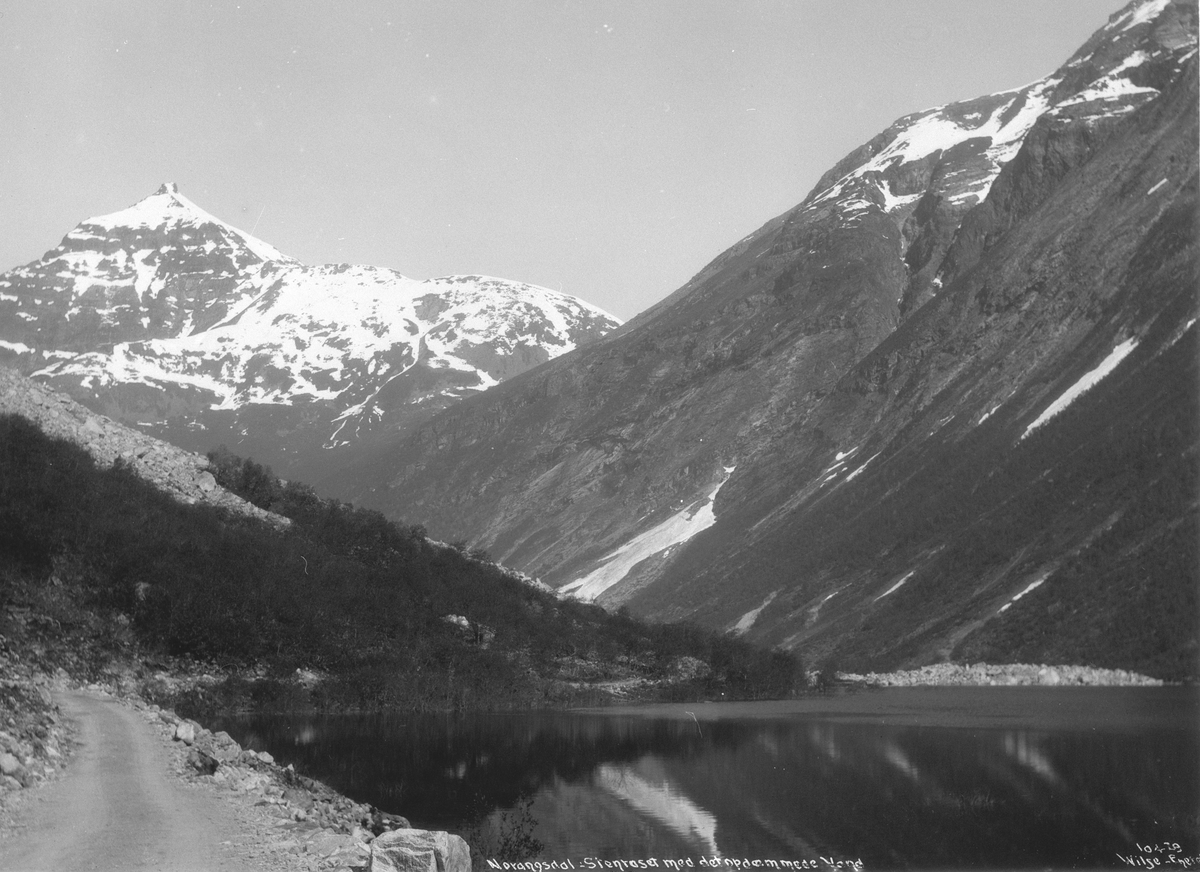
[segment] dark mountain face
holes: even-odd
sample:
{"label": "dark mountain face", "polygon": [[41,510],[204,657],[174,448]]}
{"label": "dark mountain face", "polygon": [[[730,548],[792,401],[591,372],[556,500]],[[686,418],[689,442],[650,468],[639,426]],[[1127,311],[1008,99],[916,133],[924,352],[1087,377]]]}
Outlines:
{"label": "dark mountain face", "polygon": [[[490,550],[494,557],[586,599],[661,619],[686,617],[857,666],[892,666],[952,657],[1078,659],[1178,673],[1194,667],[1196,551],[1196,11],[1193,5],[1152,0],[1127,6],[1054,75],[1024,88],[908,116],[834,166],[800,205],[744,238],[673,295],[596,344],[558,359],[433,418],[402,441],[376,451],[336,483],[342,493]],[[1113,635],[1095,629],[1120,614],[1129,628]]]}
{"label": "dark mountain face", "polygon": [[[633,609],[661,616],[680,614],[682,602],[701,603],[690,615],[731,627],[765,604],[749,628],[758,639],[837,655],[868,665],[944,658],[1087,659],[1104,665],[1139,657],[1141,667],[1177,672],[1193,666],[1197,579],[1196,462],[1196,128],[1194,67],[1174,92],[1130,117],[1072,166],[981,217],[1010,227],[931,302],[845,375],[831,393],[812,406],[797,438],[778,439],[751,473],[722,491],[718,525],[695,541],[655,584],[632,595]],[[1020,188],[1020,173],[1034,170],[1016,163],[997,182],[997,195]],[[741,579],[736,596],[713,599],[729,578]],[[1048,141],[1070,135],[1071,123],[1043,132]]]}
{"label": "dark mountain face", "polygon": [[288,476],[315,477],[338,451],[380,432],[396,432],[502,380],[603,335],[619,323],[609,315],[567,295],[521,283],[479,276],[453,276],[419,282],[388,269],[340,264],[308,267],[204,212],[170,184],[128,209],[83,221],[43,258],[0,275],[0,358],[102,412],[197,451],[224,443],[273,465]]}

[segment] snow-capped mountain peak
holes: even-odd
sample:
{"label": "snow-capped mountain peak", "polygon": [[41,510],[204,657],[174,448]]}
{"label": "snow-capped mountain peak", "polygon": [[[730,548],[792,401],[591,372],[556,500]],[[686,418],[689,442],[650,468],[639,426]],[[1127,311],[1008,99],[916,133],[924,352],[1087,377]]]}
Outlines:
{"label": "snow-capped mountain peak", "polygon": [[1076,112],[1085,104],[1091,118],[1116,117],[1136,108],[1160,93],[1160,88],[1196,50],[1195,28],[1183,25],[1182,18],[1195,15],[1194,5],[1171,0],[1145,0],[1119,12],[1057,72],[1022,87],[914,113],[897,120],[889,129],[842,161],[820,181],[801,206],[808,212],[833,206],[849,219],[873,206],[902,222],[912,212],[919,198],[929,192],[945,196],[951,203],[968,206],[984,199],[1001,168],[1013,158],[1036,121],[1046,113]]}
{"label": "snow-capped mountain peak", "polygon": [[216,218],[180,193],[175,183],[169,182],[163,184],[154,194],[123,210],[92,218],[84,222],[73,232],[82,235],[92,228],[99,228],[109,233],[142,229],[164,231],[188,225],[195,227],[210,225],[226,236],[231,243],[244,246],[264,261],[296,262],[267,243]]}
{"label": "snow-capped mountain peak", "polygon": [[307,443],[338,447],[379,427],[396,428],[415,415],[423,418],[462,398],[599,337],[620,324],[613,316],[570,296],[529,284],[476,275],[417,280],[387,268],[342,264],[309,267],[204,211],[169,183],[131,207],[83,221],[41,259],[0,276],[0,351],[15,355],[20,368],[105,410],[173,436],[199,431],[194,448],[251,436],[258,427],[250,418],[269,416],[272,441],[267,451],[255,447],[256,457],[296,453]]}
{"label": "snow-capped mountain peak", "polygon": [[913,278],[901,303],[902,311],[913,310],[936,293],[941,283],[933,267],[950,241],[943,228],[956,227],[968,210],[985,200],[1003,168],[1011,163],[1038,122],[1053,125],[1082,121],[1092,126],[1111,123],[1155,98],[1196,51],[1196,4],[1175,0],[1141,0],[1118,13],[1057,71],[1028,85],[906,115],[829,170],[788,219],[796,224],[827,215],[843,226],[855,226],[875,216],[886,215],[900,232],[905,259]]}

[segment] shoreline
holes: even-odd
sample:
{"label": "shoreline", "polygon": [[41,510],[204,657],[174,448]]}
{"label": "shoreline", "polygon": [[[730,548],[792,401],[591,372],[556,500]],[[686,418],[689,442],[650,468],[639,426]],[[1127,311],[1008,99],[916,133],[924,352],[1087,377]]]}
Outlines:
{"label": "shoreline", "polygon": [[406,818],[354,800],[319,781],[297,773],[292,765],[280,766],[269,753],[245,749],[223,731],[215,732],[129,692],[122,692],[106,684],[73,682],[61,675],[51,678],[40,674],[28,682],[36,695],[22,720],[40,725],[36,739],[26,741],[12,724],[0,736],[0,750],[6,754],[5,766],[20,764],[17,776],[0,780],[0,835],[19,831],[38,807],[40,788],[71,778],[81,727],[66,717],[52,695],[63,692],[81,693],[134,711],[170,758],[170,776],[189,790],[202,790],[235,813],[239,832],[229,832],[222,846],[250,868],[272,872],[370,869],[377,853],[380,861],[399,844],[422,840],[441,845],[437,853],[447,872],[465,872],[470,869],[469,848],[458,836],[438,831],[414,830]]}
{"label": "shoreline", "polygon": [[[276,763],[269,753],[245,749],[223,731],[213,731],[152,702],[120,681],[88,684],[70,679],[62,670],[51,676],[26,668],[4,682],[12,690],[20,687],[25,701],[22,725],[11,722],[0,727],[0,750],[22,769],[0,780],[0,832],[10,828],[38,802],[37,786],[70,778],[78,727],[65,718],[50,694],[75,689],[135,711],[170,754],[172,775],[191,789],[202,790],[234,810],[247,822],[244,830],[254,835],[235,842],[255,868],[324,870],[370,868],[373,841],[386,832],[411,831],[408,819],[351,799],[323,783]],[[942,664],[886,673],[840,673],[827,689],[852,695],[861,690],[901,687],[1165,687],[1169,683],[1126,670],[1039,664]],[[589,710],[640,709],[646,715],[665,704],[627,704]],[[686,713],[706,721],[710,715],[696,703],[684,703],[695,710]],[[818,699],[820,694],[815,685],[798,699]]]}

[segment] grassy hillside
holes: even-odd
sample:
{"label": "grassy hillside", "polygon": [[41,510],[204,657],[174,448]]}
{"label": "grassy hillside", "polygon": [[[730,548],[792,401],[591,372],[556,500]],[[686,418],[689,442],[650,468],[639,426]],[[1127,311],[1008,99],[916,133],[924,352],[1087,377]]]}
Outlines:
{"label": "grassy hillside", "polygon": [[266,468],[224,455],[217,474],[257,502],[294,519],[285,532],[219,509],[174,502],[120,466],[99,470],[85,452],[69,442],[53,440],[20,416],[0,416],[0,615],[31,614],[45,626],[44,644],[103,645],[174,663],[205,663],[224,680],[191,690],[183,708],[318,709],[516,707],[604,701],[614,682],[636,698],[777,697],[792,694],[804,675],[797,659],[685,625],[651,626],[583,604],[559,601],[475,555],[429,542],[420,528],[393,524],[378,513],[319,498],[304,484],[277,482]]}

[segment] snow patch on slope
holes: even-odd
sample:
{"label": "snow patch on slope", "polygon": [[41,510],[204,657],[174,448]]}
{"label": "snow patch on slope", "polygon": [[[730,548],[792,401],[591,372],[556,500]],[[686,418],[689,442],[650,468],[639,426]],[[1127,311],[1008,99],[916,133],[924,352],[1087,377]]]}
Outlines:
{"label": "snow patch on slope", "polygon": [[1002,613],[1011,607],[1011,605],[1025,596],[1044,583],[1051,573],[1051,570],[1047,570],[1020,592],[1013,596],[1009,602],[1005,604],[999,609],[999,613]]}
{"label": "snow patch on slope", "polygon": [[1019,439],[1023,440],[1034,430],[1065,409],[1080,396],[1112,372],[1137,346],[1138,342],[1137,338],[1130,338],[1113,349],[1100,364],[1086,373],[1062,394],[1029,425]]}
{"label": "snow patch on slope", "polygon": [[887,590],[875,598],[875,603],[893,593],[902,586],[915,574],[916,570],[915,569],[910,571],[896,582]]}
{"label": "snow patch on slope", "polygon": [[725,467],[722,480],[705,496],[648,530],[642,533],[605,557],[601,565],[586,575],[561,587],[558,594],[590,602],[612,586],[620,582],[640,562],[687,541],[717,521],[713,508],[715,499],[722,486],[726,483],[736,467]]}

